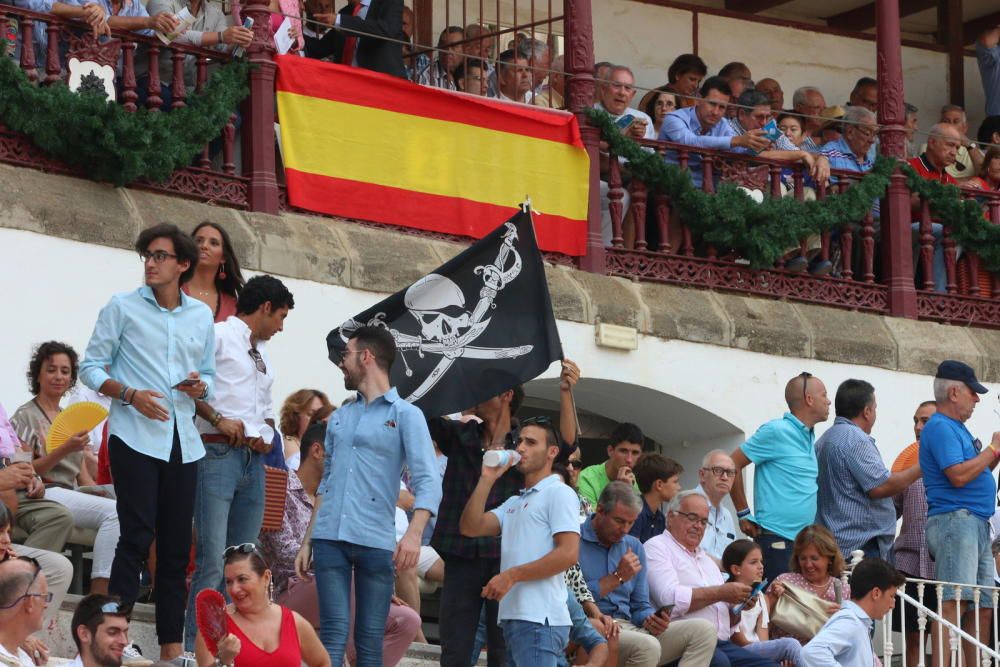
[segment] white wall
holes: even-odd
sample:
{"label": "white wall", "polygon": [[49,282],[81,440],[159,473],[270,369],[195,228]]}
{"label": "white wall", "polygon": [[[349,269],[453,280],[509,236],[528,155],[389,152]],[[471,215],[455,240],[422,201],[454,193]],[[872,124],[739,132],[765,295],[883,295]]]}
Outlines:
{"label": "white wall", "polygon": [[[876,385],[880,416],[873,433],[888,464],[913,439],[911,417],[917,403],[932,397],[930,377],[873,368],[766,355],[734,349],[641,336],[638,351],[626,352],[596,347],[592,325],[558,322],[565,353],[580,365],[584,378],[602,378],[649,388],[645,400],[639,392],[637,400],[661,401],[664,394],[701,408],[726,426],[700,438],[687,436],[685,442],[671,442],[672,423],[640,424],[679,458],[688,470],[695,469],[701,454],[714,447],[732,448],[765,421],[783,414],[783,390],[786,380],[806,369],[824,380],[832,395],[840,381],[857,376]],[[24,377],[33,345],[51,338],[65,341],[83,353],[98,312],[112,294],[139,286],[142,267],[133,252],[89,245],[28,232],[0,229],[0,243],[7,259],[0,281],[0,292],[6,296],[4,343],[0,348],[0,400],[9,412],[30,398]],[[331,329],[384,296],[295,279],[284,279],[296,298],[296,307],[287,319],[286,330],[272,341],[269,351],[277,374],[275,404],[300,387],[314,387],[330,392],[337,403],[345,397],[340,372],[328,361],[324,338]],[[990,393],[970,421],[970,430],[985,440],[997,423],[995,393]],[[579,405],[579,409],[603,414],[600,396]],[[555,377],[559,366],[554,364],[547,377]],[[656,410],[657,403],[637,407]]]}

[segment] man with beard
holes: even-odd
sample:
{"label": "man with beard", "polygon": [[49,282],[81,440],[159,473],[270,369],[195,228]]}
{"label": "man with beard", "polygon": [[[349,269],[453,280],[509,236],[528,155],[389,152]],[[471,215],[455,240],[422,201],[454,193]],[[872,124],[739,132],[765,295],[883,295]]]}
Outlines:
{"label": "man with beard", "polygon": [[[446,667],[468,667],[481,612],[485,604],[488,667],[499,667],[504,664],[505,650],[503,636],[497,623],[498,605],[496,601],[482,598],[479,592],[500,570],[500,540],[496,537],[464,537],[459,529],[461,514],[478,482],[485,449],[513,448],[516,433],[511,422],[524,398],[523,388],[516,386],[474,407],[472,411],[478,419],[464,422],[440,418],[429,420],[430,436],[449,460],[443,481],[443,497],[431,544],[444,560],[446,575],[441,592],[440,616],[441,666]],[[575,441],[576,427],[571,390],[579,378],[579,368],[567,358],[563,363],[560,387],[560,431],[571,446]],[[493,485],[485,503],[486,511],[497,507],[524,487],[523,475],[515,468],[502,475]]]}
{"label": "man with beard", "polygon": [[[440,504],[441,494],[434,450],[421,410],[402,399],[388,378],[396,353],[395,341],[387,329],[365,325],[353,332],[338,363],[347,390],[357,391],[356,398],[332,413],[327,428],[323,477],[317,491],[311,519],[295,562],[296,576],[307,579],[314,556],[320,615],[321,639],[335,666],[343,663],[350,621],[350,596],[352,576],[356,593],[354,640],[359,664],[383,664],[383,635],[394,586],[394,569],[403,570],[417,565],[423,529]],[[394,531],[395,508],[404,461],[408,466],[415,495],[413,516],[406,532],[397,544]]]}
{"label": "man with beard", "polygon": [[123,652],[129,643],[128,636],[131,609],[122,605],[115,597],[97,594],[91,594],[80,600],[73,615],[71,623],[72,638],[78,649],[78,655],[69,667],[121,667]]}
{"label": "man with beard", "polygon": [[500,570],[481,591],[482,598],[499,601],[499,616],[507,649],[507,664],[516,667],[555,667],[566,648],[572,622],[567,605],[564,572],[578,561],[580,536],[576,493],[552,473],[552,464],[561,452],[560,441],[547,418],[525,420],[519,433],[516,451],[521,457],[517,467],[523,476],[525,485],[519,496],[511,496],[499,507],[486,511],[485,505],[495,482],[513,466],[513,459],[504,466],[492,467],[484,463],[479,481],[461,516],[460,528],[463,535],[469,537],[499,537],[502,533]]}

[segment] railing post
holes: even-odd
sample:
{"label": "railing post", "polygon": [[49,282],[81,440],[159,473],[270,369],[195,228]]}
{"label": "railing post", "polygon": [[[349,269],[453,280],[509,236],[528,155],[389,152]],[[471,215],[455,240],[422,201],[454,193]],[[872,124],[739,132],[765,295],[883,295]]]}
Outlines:
{"label": "railing post", "polygon": [[249,177],[248,194],[248,203],[250,210],[277,214],[279,209],[278,188],[276,179],[274,122],[275,118],[274,93],[276,66],[273,60],[275,49],[270,30],[270,16],[268,0],[247,0],[243,7],[243,14],[253,19],[253,40],[247,51],[251,66],[249,83],[250,93],[246,108],[248,112],[243,124],[243,131],[249,133],[249,141],[244,141],[244,174]]}
{"label": "railing post", "polygon": [[[882,210],[883,271],[888,290],[889,315],[914,319],[918,316],[912,257],[910,194],[903,175],[898,169],[892,175]],[[879,151],[884,155],[905,160],[906,146],[903,80],[901,58],[899,4],[897,0],[876,0],[877,36],[877,77],[879,84],[878,122],[882,126]]]}
{"label": "railing post", "polygon": [[577,116],[582,141],[590,159],[588,198],[588,218],[586,254],[580,261],[580,269],[602,274],[606,272],[605,250],[602,237],[600,190],[600,178],[599,131],[590,125],[584,112],[593,105],[595,81],[593,77],[594,55],[591,0],[564,0],[564,20],[566,36],[565,66],[568,77],[566,84],[567,108]]}

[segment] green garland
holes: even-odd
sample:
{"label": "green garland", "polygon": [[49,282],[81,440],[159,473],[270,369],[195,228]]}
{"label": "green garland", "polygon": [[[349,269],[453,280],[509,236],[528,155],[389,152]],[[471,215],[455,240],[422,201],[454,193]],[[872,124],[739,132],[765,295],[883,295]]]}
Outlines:
{"label": "green garland", "polygon": [[0,57],[0,122],[13,131],[24,134],[45,153],[70,165],[81,168],[92,179],[110,181],[119,186],[143,178],[162,183],[177,169],[189,165],[207,143],[219,136],[230,115],[247,95],[248,63],[237,60],[224,66],[211,77],[202,93],[189,96],[186,107],[165,113],[141,109],[131,113],[100,95],[72,92],[62,82],[47,86],[34,86],[9,57]]}
{"label": "green garland", "polygon": [[[871,170],[843,194],[829,196],[822,201],[799,201],[791,197],[777,198],[766,197],[760,205],[733,184],[722,183],[713,196],[694,186],[689,172],[668,164],[658,154],[650,152],[631,139],[622,135],[612,116],[603,110],[591,109],[587,111],[590,121],[600,130],[612,153],[628,160],[630,173],[652,190],[667,194],[697,239],[721,249],[733,248],[756,269],[769,268],[791,248],[798,246],[801,239],[828,231],[848,221],[860,221],[871,209],[873,201],[884,196],[898,161],[880,155]],[[1000,228],[984,220],[981,207],[975,202],[960,199],[958,188],[922,179],[908,164],[901,167],[910,188],[929,201],[931,210],[936,218],[949,221],[953,238],[966,249],[978,255],[984,268],[990,271],[1000,271]]]}

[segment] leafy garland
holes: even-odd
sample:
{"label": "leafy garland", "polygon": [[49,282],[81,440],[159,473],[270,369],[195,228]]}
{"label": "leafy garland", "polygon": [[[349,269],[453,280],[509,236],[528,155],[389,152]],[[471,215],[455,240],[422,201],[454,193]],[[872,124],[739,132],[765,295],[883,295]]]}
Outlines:
{"label": "leafy garland", "polygon": [[83,169],[91,179],[110,181],[119,186],[141,178],[163,182],[177,169],[188,165],[207,143],[219,136],[230,115],[248,94],[248,63],[236,60],[220,68],[207,83],[202,93],[188,96],[186,107],[165,113],[142,109],[128,113],[121,105],[109,101],[99,94],[73,92],[61,82],[48,86],[34,86],[9,57],[0,57],[0,123],[12,130],[25,135],[45,153],[68,164]]}
{"label": "leafy garland", "polygon": [[[770,267],[791,248],[797,247],[802,239],[828,231],[848,221],[861,220],[871,209],[873,201],[884,196],[898,161],[880,155],[869,172],[844,193],[829,196],[822,201],[799,201],[791,197],[777,198],[766,197],[760,205],[733,184],[720,184],[715,195],[710,195],[693,185],[689,171],[666,163],[658,154],[650,152],[620,132],[612,116],[603,110],[591,109],[586,112],[590,120],[600,131],[613,154],[628,159],[628,170],[651,189],[668,195],[696,238],[720,248],[733,248],[756,269]],[[990,271],[1000,271],[1000,226],[994,226],[984,219],[982,208],[975,201],[961,200],[957,187],[923,179],[905,162],[901,167],[910,189],[928,200],[934,218],[948,221],[955,242],[979,256],[983,267]]]}

